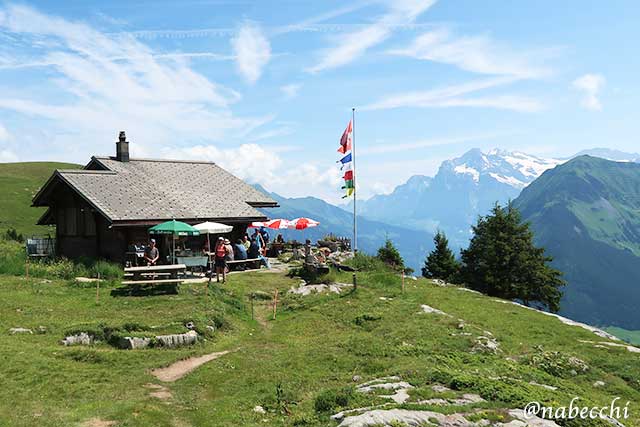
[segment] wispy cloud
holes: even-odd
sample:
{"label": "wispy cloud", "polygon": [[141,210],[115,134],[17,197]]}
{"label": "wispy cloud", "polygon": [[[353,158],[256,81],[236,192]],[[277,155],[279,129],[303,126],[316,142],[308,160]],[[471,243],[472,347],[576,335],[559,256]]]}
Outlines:
{"label": "wispy cloud", "polygon": [[290,135],[293,133],[293,129],[288,126],[284,126],[276,128],[256,133],[246,138],[251,141],[256,141],[267,140]]}
{"label": "wispy cloud", "polygon": [[280,89],[284,95],[286,99],[291,99],[295,98],[298,94],[302,86],[301,84],[295,83],[291,83],[293,84],[288,84],[280,87]]}
{"label": "wispy cloud", "polygon": [[[192,141],[227,139],[228,135],[244,135],[269,120],[269,118],[240,118],[235,116],[229,107],[241,98],[237,92],[214,82],[192,69],[187,59],[176,56],[164,56],[130,36],[105,34],[85,24],[47,15],[28,7],[11,5],[1,10],[0,29],[26,44],[37,39],[42,46],[33,52],[41,55],[36,60],[51,68],[47,75],[50,92],[44,101],[38,90],[23,85],[21,97],[0,95],[0,108],[14,111],[29,116],[53,120],[49,131],[65,135],[64,141],[57,141],[54,134],[51,138],[50,150],[78,153],[95,153],[96,148],[107,147],[111,151],[111,136],[121,129],[126,129],[135,142],[132,146],[132,152],[153,152],[163,145],[173,144],[178,139],[182,145]],[[50,101],[50,94],[55,93],[55,102]],[[17,56],[22,52],[18,50],[12,53]]]}
{"label": "wispy cloud", "polygon": [[278,153],[290,151],[291,147],[279,147],[267,149],[257,144],[243,144],[236,148],[221,149],[213,145],[200,145],[189,147],[166,148],[162,152],[163,157],[176,159],[210,159],[239,177],[251,183],[259,183],[265,186],[269,191],[273,191],[293,197],[305,197],[311,194],[319,195],[326,199],[337,198],[337,192],[332,190],[340,187],[340,170],[336,167],[322,167],[316,163],[303,162],[287,168],[282,167],[284,163]]}
{"label": "wispy cloud", "polygon": [[448,28],[440,28],[421,35],[414,40],[409,47],[389,50],[388,53],[393,55],[406,56],[455,66],[463,70],[481,74],[505,76],[511,76],[523,79],[541,78],[551,74],[551,69],[538,64],[552,54],[555,49],[549,49],[533,51],[512,49],[494,40],[486,35],[456,37]]}
{"label": "wispy cloud", "polygon": [[250,83],[254,83],[260,78],[263,69],[267,64],[271,57],[271,48],[268,40],[261,29],[257,24],[250,22],[245,22],[240,28],[237,34],[232,38],[231,43],[236,59],[236,63],[239,73]]}
{"label": "wispy cloud", "polygon": [[583,96],[581,103],[582,106],[587,109],[593,111],[602,111],[602,105],[598,96],[602,88],[606,84],[606,80],[601,74],[585,74],[572,82],[572,87],[582,92]]}
{"label": "wispy cloud", "polygon": [[340,34],[334,37],[333,46],[322,51],[318,63],[306,70],[312,73],[316,73],[324,70],[337,68],[348,64],[361,56],[369,49],[385,41],[392,34],[394,26],[413,23],[417,17],[433,5],[436,0],[398,0],[389,2],[389,11],[374,22],[357,31]]}
{"label": "wispy cloud", "polygon": [[508,134],[512,134],[515,132],[496,132],[492,133],[454,137],[426,139],[422,140],[403,143],[388,143],[372,145],[367,147],[361,148],[358,153],[360,155],[386,154],[433,147],[439,147],[493,139],[497,137],[504,136]]}
{"label": "wispy cloud", "polygon": [[538,100],[524,96],[512,95],[489,95],[468,97],[467,95],[480,91],[510,84],[518,79],[510,77],[498,77],[494,78],[478,80],[457,85],[453,85],[426,91],[415,91],[389,95],[373,103],[361,107],[362,110],[379,110],[401,108],[405,107],[422,108],[473,107],[485,107],[525,112],[532,112],[541,110],[543,106]]}

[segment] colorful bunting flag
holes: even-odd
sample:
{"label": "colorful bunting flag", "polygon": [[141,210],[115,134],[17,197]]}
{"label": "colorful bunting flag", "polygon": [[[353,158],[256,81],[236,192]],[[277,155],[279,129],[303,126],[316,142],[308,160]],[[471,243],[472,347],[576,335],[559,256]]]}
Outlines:
{"label": "colorful bunting flag", "polygon": [[353,130],[352,121],[350,120],[348,125],[343,134],[340,141],[340,146],[337,151],[343,154],[347,153],[347,152],[352,150],[352,132]]}
{"label": "colorful bunting flag", "polygon": [[345,155],[336,163],[341,163],[341,170],[344,170],[343,178],[345,182],[341,189],[346,190],[345,198],[352,196],[355,191],[353,164],[352,144],[353,128],[353,122],[351,119],[340,140],[340,146],[337,151]]}

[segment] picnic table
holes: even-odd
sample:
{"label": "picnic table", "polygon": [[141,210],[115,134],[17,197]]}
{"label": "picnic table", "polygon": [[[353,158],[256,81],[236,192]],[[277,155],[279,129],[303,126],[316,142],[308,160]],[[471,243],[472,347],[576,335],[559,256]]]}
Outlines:
{"label": "picnic table", "polygon": [[175,264],[173,265],[143,266],[137,267],[129,267],[124,269],[125,274],[125,278],[130,279],[122,282],[123,285],[155,284],[170,283],[180,284],[185,280],[178,277],[180,274],[184,274],[186,271],[186,265],[182,264]]}

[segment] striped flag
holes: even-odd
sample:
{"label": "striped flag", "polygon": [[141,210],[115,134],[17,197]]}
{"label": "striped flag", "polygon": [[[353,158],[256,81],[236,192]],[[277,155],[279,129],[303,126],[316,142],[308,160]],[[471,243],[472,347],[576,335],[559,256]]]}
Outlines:
{"label": "striped flag", "polygon": [[350,120],[348,125],[343,134],[340,141],[340,146],[337,151],[343,154],[347,153],[347,152],[352,150],[352,134],[353,130],[352,121]]}
{"label": "striped flag", "polygon": [[352,196],[355,191],[352,148],[353,126],[353,121],[351,120],[342,135],[340,142],[340,146],[337,151],[345,155],[337,162],[341,164],[341,168],[344,172],[343,178],[345,182],[341,189],[346,190],[344,198]]}

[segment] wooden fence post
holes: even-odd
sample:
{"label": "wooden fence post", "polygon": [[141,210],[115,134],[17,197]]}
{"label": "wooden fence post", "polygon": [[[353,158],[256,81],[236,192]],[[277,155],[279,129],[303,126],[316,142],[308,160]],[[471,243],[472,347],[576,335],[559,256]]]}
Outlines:
{"label": "wooden fence post", "polygon": [[97,279],[96,294],[96,304],[100,303],[99,302],[100,283],[100,274],[98,271],[97,275]]}
{"label": "wooden fence post", "polygon": [[254,320],[254,293],[252,293],[250,294],[251,308],[251,319]]}
{"label": "wooden fence post", "polygon": [[274,296],[273,311],[273,320],[275,320],[277,315],[277,311],[278,295],[278,289],[276,288],[274,292]]}
{"label": "wooden fence post", "polygon": [[26,278],[28,281],[29,277],[29,259],[28,256],[26,260],[25,267]]}
{"label": "wooden fence post", "polygon": [[405,272],[403,269],[402,274],[402,293],[406,292],[405,291]]}

